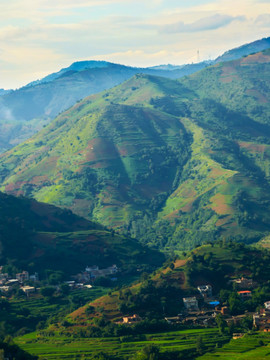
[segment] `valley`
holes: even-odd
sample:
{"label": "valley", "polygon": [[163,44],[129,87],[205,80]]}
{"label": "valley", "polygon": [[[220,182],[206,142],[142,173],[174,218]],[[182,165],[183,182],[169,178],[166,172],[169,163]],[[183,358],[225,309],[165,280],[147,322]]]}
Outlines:
{"label": "valley", "polygon": [[216,59],[184,65],[159,65],[151,67],[130,67],[103,61],[80,61],[13,91],[0,90],[0,359],[31,360],[65,359],[124,360],[266,359],[270,351],[270,262],[269,243],[270,221],[270,60],[269,37],[227,51]]}

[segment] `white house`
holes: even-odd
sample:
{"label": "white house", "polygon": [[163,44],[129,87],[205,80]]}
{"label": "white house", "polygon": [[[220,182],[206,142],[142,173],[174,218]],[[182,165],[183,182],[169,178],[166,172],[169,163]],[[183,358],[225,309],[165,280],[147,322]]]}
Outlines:
{"label": "white house", "polygon": [[193,297],[183,298],[183,302],[186,309],[188,310],[192,310],[196,311],[199,310],[198,303],[198,301],[195,296]]}
{"label": "white house", "polygon": [[270,310],[270,301],[268,301],[264,303],[265,309]]}
{"label": "white house", "polygon": [[211,297],[212,295],[212,286],[208,284],[209,285],[202,285],[197,287],[198,290],[203,297]]}

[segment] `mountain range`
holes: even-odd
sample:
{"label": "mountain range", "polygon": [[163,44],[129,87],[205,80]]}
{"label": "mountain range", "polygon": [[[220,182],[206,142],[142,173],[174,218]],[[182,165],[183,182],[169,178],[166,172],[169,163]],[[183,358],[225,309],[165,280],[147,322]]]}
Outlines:
{"label": "mountain range", "polygon": [[8,92],[0,91],[0,123],[0,152],[3,152],[22,142],[41,129],[45,126],[56,116],[61,112],[72,106],[78,101],[89,95],[111,88],[130,78],[137,73],[141,73],[175,79],[194,73],[214,63],[234,59],[269,47],[270,39],[266,38],[229,51],[214,61],[206,61],[198,63],[179,66],[166,65],[149,68],[139,68],[110,63],[105,61],[87,61],[75,62],[70,66],[55,73],[51,74],[40,80],[35,81],[17,90]]}
{"label": "mountain range", "polygon": [[0,96],[6,94],[10,92],[11,90],[0,89]]}
{"label": "mountain range", "polygon": [[237,60],[216,64],[181,80],[174,80],[142,74],[136,75],[113,89],[86,98],[67,111],[62,113],[42,131],[24,143],[0,156],[0,167],[1,189],[12,194],[29,196],[41,201],[68,208],[79,215],[96,221],[137,238],[146,244],[165,249],[170,248],[182,249],[191,248],[207,239],[212,240],[222,237],[232,238],[249,242],[257,241],[267,235],[270,229],[270,211],[269,155],[270,147],[269,101],[270,49]]}
{"label": "mountain range", "polygon": [[[0,148],[7,151],[0,155],[0,271],[13,276],[20,271],[39,272],[41,281],[35,291],[26,295],[16,285],[2,294],[0,301],[0,357],[20,359],[37,358],[18,351],[8,334],[19,336],[14,341],[31,354],[52,359],[59,358],[124,359],[129,358],[186,359],[224,357],[264,358],[268,354],[267,313],[261,309],[269,300],[270,185],[270,37],[229,51],[214,61],[181,66],[167,64],[145,69],[133,68],[101,61],[77,62],[66,68],[9,93],[0,90],[0,114]],[[94,283],[94,289],[72,288],[61,282],[83,271],[88,264],[106,268],[115,264],[122,274],[114,289],[96,288],[97,283],[105,283],[103,278]],[[195,300],[201,311],[190,313],[185,304]],[[248,333],[240,340],[230,340],[236,333]],[[252,318],[260,319],[255,332]]]}

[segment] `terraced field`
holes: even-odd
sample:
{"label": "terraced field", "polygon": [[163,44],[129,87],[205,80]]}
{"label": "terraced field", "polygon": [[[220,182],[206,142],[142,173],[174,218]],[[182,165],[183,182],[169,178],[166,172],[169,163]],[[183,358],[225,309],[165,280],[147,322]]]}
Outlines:
{"label": "terraced field", "polygon": [[32,333],[16,339],[16,343],[23,349],[34,355],[38,355],[41,359],[56,360],[80,358],[86,359],[91,356],[99,352],[103,352],[120,357],[122,359],[128,359],[146,345],[153,344],[160,346],[163,352],[175,352],[179,354],[185,355],[185,359],[192,359],[196,354],[196,344],[198,337],[201,337],[204,349],[207,350],[213,349],[217,344],[221,345],[229,341],[229,337],[219,335],[218,329],[205,329],[201,330],[189,330],[156,334],[148,334],[141,337],[136,340],[136,336],[132,341],[129,337],[99,338],[90,338],[86,339],[80,338],[71,338],[60,336],[51,338],[39,336],[37,333]]}
{"label": "terraced field", "polygon": [[260,241],[270,230],[270,163],[269,159],[270,129],[269,117],[270,113],[270,49],[265,52],[209,67],[184,79],[174,80],[140,74],[109,90],[86,98],[59,116],[45,128],[29,140],[0,156],[0,190],[16,195],[23,195],[44,202],[71,209],[75,213],[138,239],[147,245],[160,248],[183,250],[192,249],[206,239],[214,241],[223,236],[248,243]]}
{"label": "terraced field", "polygon": [[270,358],[270,338],[269,334],[261,333],[250,335],[246,334],[243,338],[234,340],[232,340],[221,348],[214,351],[210,354],[206,354],[202,356],[197,358],[197,360],[212,360],[216,359],[221,360],[264,360]]}

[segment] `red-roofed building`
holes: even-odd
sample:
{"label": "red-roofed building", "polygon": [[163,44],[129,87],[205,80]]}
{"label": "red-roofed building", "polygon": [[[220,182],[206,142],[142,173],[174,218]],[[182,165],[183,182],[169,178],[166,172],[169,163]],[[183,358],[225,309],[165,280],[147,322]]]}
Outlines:
{"label": "red-roofed building", "polygon": [[238,293],[241,299],[244,300],[250,298],[252,295],[251,291],[247,290],[243,291],[238,291]]}

